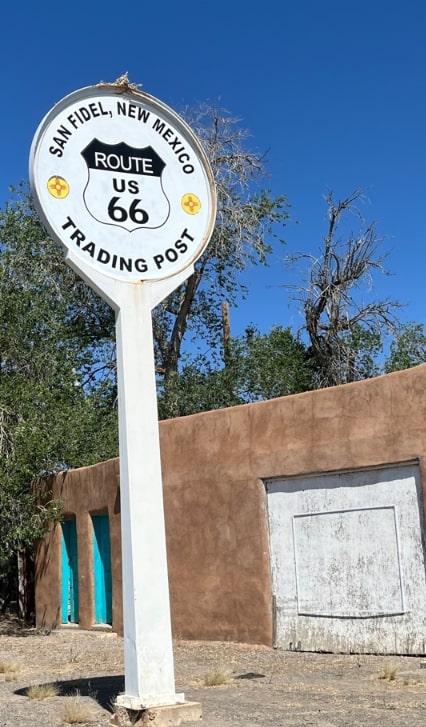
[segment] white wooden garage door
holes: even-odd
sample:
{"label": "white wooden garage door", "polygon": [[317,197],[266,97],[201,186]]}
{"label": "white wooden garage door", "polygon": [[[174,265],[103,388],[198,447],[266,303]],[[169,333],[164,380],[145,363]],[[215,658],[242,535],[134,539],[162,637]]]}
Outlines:
{"label": "white wooden garage door", "polygon": [[420,477],[417,463],[410,463],[391,467],[267,481],[272,580],[275,606],[275,641],[278,648],[334,652],[424,654],[426,646],[426,588]]}

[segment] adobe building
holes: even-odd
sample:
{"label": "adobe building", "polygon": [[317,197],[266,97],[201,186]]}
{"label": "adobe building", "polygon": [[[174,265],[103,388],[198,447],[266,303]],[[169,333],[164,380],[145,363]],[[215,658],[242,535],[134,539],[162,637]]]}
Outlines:
{"label": "adobe building", "polygon": [[[160,432],[173,636],[188,639],[228,640],[312,651],[424,654],[426,645],[426,600],[424,518],[426,471],[426,364],[413,369],[347,385],[160,422]],[[122,634],[122,599],[119,462],[115,459],[57,475],[50,483],[55,497],[63,498],[64,518],[38,546],[36,565],[36,626],[53,629],[71,623],[86,629],[105,624]]]}

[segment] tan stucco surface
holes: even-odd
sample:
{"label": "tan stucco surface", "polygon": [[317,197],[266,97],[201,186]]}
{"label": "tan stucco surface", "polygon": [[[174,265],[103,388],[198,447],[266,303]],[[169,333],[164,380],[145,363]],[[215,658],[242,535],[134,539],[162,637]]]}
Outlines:
{"label": "tan stucco surface", "polygon": [[[160,430],[172,619],[174,634],[183,638],[224,639],[271,644],[273,623],[265,488],[262,481],[270,478],[376,466],[412,460],[419,460],[424,493],[426,477],[426,364],[413,369],[353,384],[162,422]],[[93,596],[90,513],[108,512],[110,517],[113,582],[113,628],[120,632],[122,627],[118,459],[104,463],[59,475],[54,484],[55,494],[63,498],[66,513],[76,514],[79,545],[80,627],[87,628],[93,624]],[[58,527],[40,546],[36,577],[36,611],[38,625],[58,625],[60,603],[60,531]]]}

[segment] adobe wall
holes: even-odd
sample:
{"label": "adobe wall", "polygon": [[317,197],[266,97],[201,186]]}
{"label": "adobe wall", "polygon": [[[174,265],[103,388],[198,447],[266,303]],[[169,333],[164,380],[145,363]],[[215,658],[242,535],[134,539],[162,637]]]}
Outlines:
{"label": "adobe wall", "polygon": [[[262,480],[269,478],[375,466],[418,459],[424,492],[426,477],[426,364],[410,370],[343,386],[161,422],[160,429],[171,604],[174,635],[184,638],[224,639],[272,645],[272,605],[265,489]],[[118,460],[111,460],[99,465],[62,474],[55,480],[55,492],[63,497],[67,513],[76,513],[79,543],[80,626],[87,629],[93,622],[90,513],[109,510],[113,575],[113,629],[122,632]],[[38,625],[55,625],[59,622],[60,584],[59,527],[42,544],[37,562],[36,585],[36,608]]]}
{"label": "adobe wall", "polygon": [[[122,634],[121,543],[119,478],[119,459],[112,459],[96,465],[60,473],[55,477],[50,477],[45,486],[52,491],[54,498],[60,498],[64,504],[63,517],[75,516],[76,520],[78,548],[79,598],[79,624],[81,628],[88,629],[94,624],[93,579],[92,556],[93,548],[91,515],[108,513],[110,524],[112,581],[114,585],[112,599],[113,621],[112,626],[115,631]],[[61,622],[61,529],[57,525],[37,547],[35,583],[36,624],[41,628],[57,628]]]}

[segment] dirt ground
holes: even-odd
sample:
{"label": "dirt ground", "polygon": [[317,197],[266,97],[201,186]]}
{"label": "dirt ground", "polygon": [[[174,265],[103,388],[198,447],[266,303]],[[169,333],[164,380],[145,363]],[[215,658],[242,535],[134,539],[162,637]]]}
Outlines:
{"label": "dirt ground", "polygon": [[[422,668],[426,658],[341,655],[287,652],[257,646],[226,643],[176,641],[174,650],[175,658],[176,692],[184,692],[187,700],[202,703],[203,719],[197,722],[201,727],[245,727],[291,726],[342,727],[365,725],[371,727],[424,727],[426,720],[426,668]],[[0,622],[0,727],[56,727],[76,717],[95,727],[108,726],[112,715],[114,698],[124,688],[123,665],[123,639],[112,633],[64,629],[49,633],[17,628],[15,622]],[[30,686],[55,683],[60,694],[46,699],[30,699],[26,692]],[[207,686],[206,681],[217,681],[226,678],[224,685]]]}

